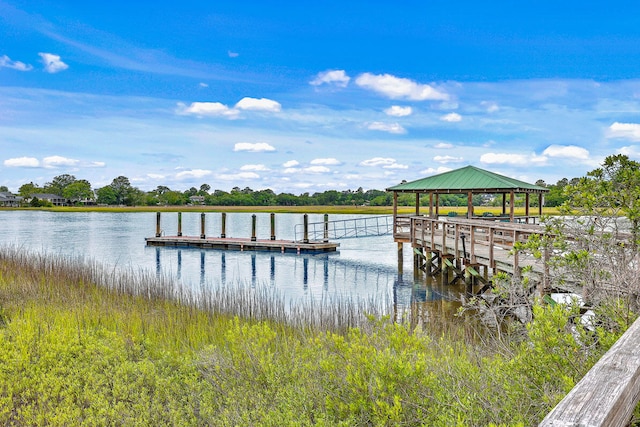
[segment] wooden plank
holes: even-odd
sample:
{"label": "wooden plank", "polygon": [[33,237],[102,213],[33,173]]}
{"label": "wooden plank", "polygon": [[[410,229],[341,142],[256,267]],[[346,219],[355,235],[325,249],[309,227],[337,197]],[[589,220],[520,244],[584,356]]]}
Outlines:
{"label": "wooden plank", "polygon": [[600,426],[626,426],[631,418],[634,410],[640,398],[640,354],[637,350],[640,344],[640,320],[639,318],[611,348],[574,387],[560,403],[549,413],[539,425],[543,427],[560,426],[564,427],[575,426],[593,427]]}

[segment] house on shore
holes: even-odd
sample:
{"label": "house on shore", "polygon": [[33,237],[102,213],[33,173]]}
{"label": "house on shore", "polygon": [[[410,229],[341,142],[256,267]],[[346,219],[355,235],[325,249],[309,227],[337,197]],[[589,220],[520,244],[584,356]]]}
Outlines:
{"label": "house on shore", "polygon": [[23,200],[23,198],[19,196],[15,196],[15,195],[9,192],[0,192],[0,206],[5,207],[19,207]]}

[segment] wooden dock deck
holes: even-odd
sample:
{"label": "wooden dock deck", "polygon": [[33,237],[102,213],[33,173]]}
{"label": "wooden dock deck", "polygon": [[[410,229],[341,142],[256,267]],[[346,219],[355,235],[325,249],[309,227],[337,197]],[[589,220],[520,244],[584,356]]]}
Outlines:
{"label": "wooden dock deck", "polygon": [[308,243],[285,240],[277,240],[242,238],[232,238],[210,237],[203,238],[196,236],[162,236],[160,237],[150,237],[145,239],[148,246],[179,247],[226,250],[247,251],[275,251],[283,253],[311,253],[334,252],[339,247],[338,243],[318,241],[309,241]]}

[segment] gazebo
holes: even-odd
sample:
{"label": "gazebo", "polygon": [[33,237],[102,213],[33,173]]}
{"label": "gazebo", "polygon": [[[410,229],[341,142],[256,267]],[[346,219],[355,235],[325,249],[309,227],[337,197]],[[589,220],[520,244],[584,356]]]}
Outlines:
{"label": "gazebo", "polygon": [[[398,201],[398,193],[415,193],[415,215],[420,215],[420,195],[429,193],[429,217],[439,217],[439,195],[444,194],[467,194],[467,219],[474,219],[474,209],[472,198],[474,194],[502,194],[502,216],[512,222],[523,218],[527,223],[530,216],[530,194],[538,194],[538,216],[542,214],[543,196],[549,189],[501,175],[469,165],[458,169],[409,182],[405,182],[386,189],[386,191],[393,192],[393,207],[394,221],[397,217]],[[525,216],[516,218],[514,214],[514,202],[516,194],[525,194]],[[509,212],[507,212],[507,195],[509,195]]]}

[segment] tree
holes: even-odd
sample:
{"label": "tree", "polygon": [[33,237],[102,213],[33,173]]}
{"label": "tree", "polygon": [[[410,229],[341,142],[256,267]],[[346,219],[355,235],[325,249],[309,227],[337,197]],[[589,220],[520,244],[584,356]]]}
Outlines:
{"label": "tree", "polygon": [[202,195],[203,196],[207,195],[211,188],[211,186],[205,183],[201,185],[199,191],[198,190],[198,195]]}
{"label": "tree", "polygon": [[97,197],[97,204],[113,205],[117,204],[118,200],[116,193],[112,186],[109,185],[104,187],[100,188],[96,191]]}
{"label": "tree", "polygon": [[31,183],[23,184],[19,189],[19,195],[25,198],[29,198],[32,194],[41,193],[43,192],[43,189],[38,186],[39,185],[32,183],[34,182],[29,182]]}
{"label": "tree", "polygon": [[9,190],[7,186],[0,186],[0,192],[9,192]]}
{"label": "tree", "polygon": [[73,202],[76,202],[93,198],[94,196],[91,185],[88,181],[83,179],[84,180],[78,180],[68,185],[64,188],[62,196],[67,199]]}
{"label": "tree", "polygon": [[121,205],[122,204],[126,204],[131,205],[131,198],[134,188],[132,187],[128,178],[124,176],[120,176],[114,179],[110,185],[114,193],[115,197],[115,204]]}
{"label": "tree", "polygon": [[76,181],[76,177],[72,175],[66,174],[55,176],[51,182],[45,184],[45,192],[51,193],[60,196],[64,197],[63,194],[65,188]]}

